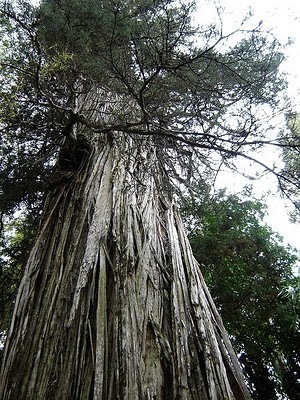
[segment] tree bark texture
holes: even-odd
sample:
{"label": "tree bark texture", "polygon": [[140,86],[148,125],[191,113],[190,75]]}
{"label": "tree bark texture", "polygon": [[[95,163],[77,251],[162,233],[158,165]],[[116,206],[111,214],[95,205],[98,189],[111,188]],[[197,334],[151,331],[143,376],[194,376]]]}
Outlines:
{"label": "tree bark texture", "polygon": [[67,164],[67,157],[61,156],[50,184],[39,236],[31,253],[18,294],[11,328],[5,349],[1,387],[3,400],[89,400],[196,399],[206,400],[249,399],[240,367],[191,251],[179,214],[170,194],[167,179],[151,138],[133,138],[120,132],[94,138],[92,149],[76,144],[74,153],[83,151],[77,164]]}

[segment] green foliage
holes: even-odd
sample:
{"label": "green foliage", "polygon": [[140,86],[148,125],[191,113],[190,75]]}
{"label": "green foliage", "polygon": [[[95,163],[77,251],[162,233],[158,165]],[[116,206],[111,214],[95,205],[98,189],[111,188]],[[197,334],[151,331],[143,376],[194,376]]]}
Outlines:
{"label": "green foliage", "polygon": [[37,228],[37,216],[33,210],[32,213],[24,216],[24,212],[18,216],[14,216],[6,225],[5,235],[2,237],[0,249],[0,341],[4,338],[11,321],[12,312],[19,282],[26,263],[27,258],[35,237]]}
{"label": "green foliage", "polygon": [[[121,2],[108,0],[100,2],[94,0],[83,3],[78,0],[70,2],[66,0],[56,1],[42,1],[38,36],[44,49],[45,63],[44,69],[50,68],[54,61],[60,54],[67,54],[73,57],[73,63],[66,68],[63,85],[68,82],[69,91],[66,92],[66,104],[72,93],[72,86],[78,77],[82,77],[111,92],[124,96],[124,102],[131,101],[136,108],[136,113],[141,119],[141,112],[144,118],[158,117],[154,114],[162,101],[161,94],[171,103],[171,90],[178,105],[182,98],[176,98],[175,93],[179,88],[175,81],[176,74],[170,73],[172,69],[191,55],[194,50],[189,50],[191,43],[191,38],[195,31],[190,25],[190,13],[192,5],[167,0],[161,1],[125,1]],[[115,114],[115,121],[127,123],[129,116],[125,119]],[[55,82],[61,77],[56,73]],[[46,83],[49,88],[49,79]]]}
{"label": "green foliage", "polygon": [[256,362],[256,367],[248,367],[248,374],[254,398],[274,399],[277,393],[286,393],[289,399],[296,399],[300,355],[298,351],[299,329],[299,306],[295,298],[299,292],[299,278],[292,274],[298,260],[296,253],[282,245],[281,238],[262,222],[266,209],[263,203],[249,199],[249,191],[246,199],[221,191],[210,198],[208,188],[202,187],[197,197],[188,200],[184,208],[184,213],[190,232],[190,240],[196,257],[200,265],[211,293],[220,311],[223,320],[237,351],[246,353],[249,359]]}
{"label": "green foliage", "polygon": [[39,95],[36,86],[36,73],[38,65],[38,56],[34,42],[34,25],[36,21],[35,12],[30,2],[22,1],[15,1],[7,2],[1,1],[0,56],[0,93],[2,101],[0,108],[0,265],[0,337],[4,337],[9,326],[17,288],[35,236],[41,211],[43,194],[57,148],[56,141],[57,135],[51,124],[55,111],[51,110],[38,100]]}
{"label": "green foliage", "polygon": [[38,51],[35,34],[37,18],[36,11],[29,1],[19,0],[10,2],[0,1],[0,94],[2,98],[0,110],[0,235],[5,236],[9,227],[5,222],[14,217],[15,211],[21,208],[25,214],[39,214],[44,190],[58,146],[58,140],[57,131],[52,122],[56,115],[56,111],[47,107],[37,88],[40,55]]}
{"label": "green foliage", "polygon": [[291,214],[292,220],[299,222],[300,212],[300,207],[299,192],[295,183],[300,181],[300,156],[299,152],[300,136],[300,118],[299,113],[293,112],[289,112],[286,116],[287,130],[281,133],[281,139],[284,144],[282,151],[283,160],[284,164],[283,174],[286,178],[286,181],[282,184],[282,188],[286,193],[288,197],[292,200],[295,206],[295,210]]}
{"label": "green foliage", "polygon": [[56,133],[51,126],[51,120],[56,113],[38,101],[38,92],[36,86],[36,72],[38,67],[34,36],[36,19],[34,10],[29,2],[23,1],[1,2],[0,67],[0,92],[2,99],[0,110],[0,128],[1,132],[0,145],[0,203],[1,221],[5,215],[9,215],[20,206],[30,208],[39,203],[46,179],[49,174],[51,160],[58,148],[53,145],[56,138]]}
{"label": "green foliage", "polygon": [[[238,147],[238,140],[244,140],[248,129],[256,133],[255,107],[262,104],[276,105],[276,94],[284,88],[284,84],[278,73],[278,68],[283,58],[277,42],[262,36],[258,30],[249,33],[237,45],[222,52],[218,50],[219,46],[228,39],[215,27],[197,29],[191,25],[191,14],[194,8],[193,2],[141,0],[120,2],[111,0],[83,2],[79,0],[44,0],[39,11],[38,39],[43,50],[43,64],[42,71],[46,71],[45,77],[40,77],[40,85],[60,95],[66,107],[74,94],[74,83],[80,77],[107,91],[120,95],[119,100],[122,104],[114,116],[115,123],[126,125],[130,123],[140,127],[147,122],[153,133],[160,132],[162,126],[170,132],[175,131],[184,135],[188,129],[195,130],[195,123],[199,124],[196,135],[189,134],[194,145],[201,145],[208,140],[207,132],[209,128],[216,141],[210,140],[208,146],[231,153],[233,143],[227,140],[235,133],[235,151]],[[67,56],[69,61],[62,70],[52,73],[53,65],[57,65],[57,60]],[[120,112],[129,101],[135,109],[135,119],[132,113],[124,115]],[[216,135],[216,130],[223,131],[224,136]],[[243,114],[237,117],[241,109]],[[201,46],[196,43],[201,39]]]}

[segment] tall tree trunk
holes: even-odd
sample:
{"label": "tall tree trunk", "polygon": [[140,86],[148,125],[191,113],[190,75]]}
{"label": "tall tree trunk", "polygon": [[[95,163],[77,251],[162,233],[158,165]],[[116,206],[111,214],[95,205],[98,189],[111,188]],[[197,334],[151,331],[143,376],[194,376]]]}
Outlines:
{"label": "tall tree trunk", "polygon": [[73,144],[71,160],[62,153],[50,186],[39,236],[31,253],[18,294],[11,328],[5,350],[1,387],[4,400],[17,400],[118,399],[122,400],[159,399],[201,399],[206,400],[249,399],[241,371],[219,316],[207,290],[199,268],[194,259],[177,210],[168,189],[168,182],[151,138],[135,138],[119,133],[94,138],[92,149],[83,144],[82,136]]}

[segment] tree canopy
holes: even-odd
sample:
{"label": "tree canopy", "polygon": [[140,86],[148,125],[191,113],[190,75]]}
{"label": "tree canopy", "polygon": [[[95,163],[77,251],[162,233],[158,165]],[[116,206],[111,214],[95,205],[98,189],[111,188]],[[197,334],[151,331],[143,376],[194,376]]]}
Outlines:
{"label": "tree canopy", "polygon": [[[150,134],[157,143],[168,174],[188,183],[206,172],[215,173],[223,163],[236,170],[236,162],[240,157],[252,161],[256,158],[256,151],[266,145],[281,147],[288,146],[276,134],[270,120],[282,107],[281,99],[285,84],[278,71],[283,56],[279,43],[260,26],[247,31],[243,24],[234,32],[224,33],[221,25],[196,26],[190,22],[195,5],[191,2],[155,1],[104,2],[90,1],[83,6],[81,1],[44,0],[39,8],[33,8],[28,1],[18,0],[11,2],[2,1],[2,40],[1,71],[3,103],[1,109],[3,152],[5,162],[3,175],[10,176],[9,168],[16,170],[8,155],[20,148],[18,168],[24,167],[17,176],[26,176],[26,163],[32,164],[30,156],[39,152],[34,162],[39,163],[31,174],[32,184],[26,186],[36,192],[35,185],[45,173],[60,144],[61,133],[65,134],[78,122],[92,129],[95,134],[121,131],[136,137]],[[78,95],[84,96],[93,86],[98,92],[100,110],[78,110],[76,103]],[[280,180],[298,181],[281,173],[279,167],[265,164],[259,157],[256,162],[266,171],[275,173]],[[298,139],[293,135],[287,144],[291,151],[298,145]],[[22,157],[24,145],[28,154],[26,160]]]}
{"label": "tree canopy", "polygon": [[299,146],[297,146],[292,152],[289,148],[289,144],[292,136],[296,142],[299,140],[300,134],[299,113],[292,111],[286,114],[287,132],[283,131],[282,134],[282,138],[285,142],[286,146],[283,151],[283,160],[284,164],[283,173],[287,178],[287,180],[281,183],[283,189],[296,206],[294,210],[291,211],[291,217],[294,222],[299,220],[299,191],[290,183],[299,180],[300,168],[300,163]]}

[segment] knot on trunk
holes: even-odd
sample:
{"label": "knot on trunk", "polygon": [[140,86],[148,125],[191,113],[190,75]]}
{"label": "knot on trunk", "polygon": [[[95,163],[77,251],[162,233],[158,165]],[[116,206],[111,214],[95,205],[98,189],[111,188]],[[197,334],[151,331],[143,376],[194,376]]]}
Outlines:
{"label": "knot on trunk", "polygon": [[74,175],[78,170],[82,168],[85,162],[88,158],[92,151],[92,146],[90,142],[83,134],[79,134],[76,138],[69,136],[65,138],[65,141],[61,149],[56,166],[50,179],[49,186],[51,187],[59,185],[59,184],[68,182]]}
{"label": "knot on trunk", "polygon": [[58,162],[58,167],[62,170],[78,170],[82,165],[84,161],[91,152],[92,146],[88,139],[84,135],[80,134],[75,138],[70,136],[66,137],[64,144],[59,155]]}

